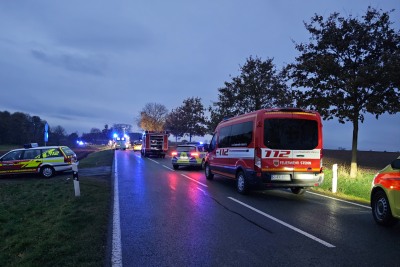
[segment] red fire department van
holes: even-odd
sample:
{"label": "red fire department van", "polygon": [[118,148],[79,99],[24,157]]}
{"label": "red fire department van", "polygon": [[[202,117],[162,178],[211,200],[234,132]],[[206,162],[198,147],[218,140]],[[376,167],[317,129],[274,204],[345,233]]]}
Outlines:
{"label": "red fire department van", "polygon": [[142,137],[142,144],[141,155],[145,157],[152,155],[159,156],[157,157],[165,158],[165,155],[168,151],[168,132],[164,131],[144,131]]}
{"label": "red fire department van", "polygon": [[290,188],[294,194],[303,194],[307,188],[321,185],[323,181],[322,162],[323,150],[322,127],[321,118],[318,112],[296,108],[275,108],[260,110],[231,118],[224,119],[218,125],[208,148],[205,165],[205,174],[207,179],[211,180],[215,174],[236,179],[238,193],[245,194],[251,187],[276,188]]}

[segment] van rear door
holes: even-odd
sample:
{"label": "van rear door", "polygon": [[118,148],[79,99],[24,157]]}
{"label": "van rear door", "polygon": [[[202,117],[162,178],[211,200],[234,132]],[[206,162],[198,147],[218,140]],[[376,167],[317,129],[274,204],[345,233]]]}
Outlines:
{"label": "van rear door", "polygon": [[[315,179],[314,175],[307,175],[308,172],[320,172],[320,161],[322,145],[322,135],[319,122],[318,122],[316,113],[293,113],[293,133],[292,137],[293,141],[292,147],[293,151],[294,171],[294,178],[301,179]],[[299,173],[297,176],[295,172]]]}
{"label": "van rear door", "polygon": [[287,112],[287,118],[275,118],[271,117],[264,120],[264,144],[267,148],[262,150],[262,170],[271,173],[271,181],[292,181],[294,165],[293,160],[293,154],[290,143],[290,138],[292,129],[291,124],[291,114]]}

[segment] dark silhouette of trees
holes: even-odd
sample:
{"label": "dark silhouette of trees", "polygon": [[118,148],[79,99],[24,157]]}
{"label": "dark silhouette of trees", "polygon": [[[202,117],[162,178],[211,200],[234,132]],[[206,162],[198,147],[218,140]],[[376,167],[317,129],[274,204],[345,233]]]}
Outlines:
{"label": "dark silhouette of trees", "polygon": [[46,121],[42,120],[37,116],[31,116],[28,114],[20,112],[11,113],[7,111],[1,112],[0,110],[0,144],[14,144],[21,145],[25,143],[37,143],[44,144],[44,126]]}
{"label": "dark silhouette of trees", "polygon": [[340,123],[350,121],[353,125],[351,177],[356,177],[357,169],[357,157],[358,125],[359,121],[363,122],[365,113],[375,114],[376,118],[385,112],[393,114],[400,111],[400,94],[399,90],[400,68],[400,31],[392,30],[389,15],[393,10],[386,12],[369,7],[362,17],[356,16],[339,17],[339,13],[332,13],[326,20],[317,14],[311,19],[311,23],[303,23],[311,35],[309,43],[296,44],[296,48],[301,54],[296,59],[295,63],[290,66],[293,86],[311,88],[304,92],[300,91],[296,92],[297,105],[317,110],[323,118],[329,120],[337,117]]}
{"label": "dark silhouette of trees", "polygon": [[286,106],[292,103],[292,97],[285,82],[283,74],[277,70],[273,62],[273,58],[262,61],[257,55],[254,59],[251,55],[244,65],[240,67],[241,74],[237,77],[233,77],[231,82],[225,82],[225,87],[219,88],[218,101],[213,103],[208,109],[211,114],[208,123],[208,132],[213,133],[216,127],[221,120],[226,117],[232,117],[261,109],[282,106]]}
{"label": "dark silhouette of trees", "polygon": [[167,116],[165,126],[164,124],[164,129],[168,131],[175,136],[177,142],[177,137],[189,136],[190,142],[192,137],[193,136],[204,136],[208,130],[205,126],[207,122],[206,116],[204,115],[205,109],[201,102],[201,98],[197,97],[190,97],[183,101],[183,105],[178,107],[174,110]]}
{"label": "dark silhouette of trees", "polygon": [[59,126],[51,127],[50,126],[49,137],[49,142],[54,143],[57,145],[60,145],[61,142],[59,142],[67,136],[67,132],[66,131],[62,126],[58,125]]}
{"label": "dark silhouette of trees", "polygon": [[185,133],[184,120],[184,115],[180,108],[176,108],[178,109],[173,110],[167,115],[166,120],[164,126],[164,130],[168,131],[170,134],[174,135],[177,144],[178,137],[179,138],[183,137]]}

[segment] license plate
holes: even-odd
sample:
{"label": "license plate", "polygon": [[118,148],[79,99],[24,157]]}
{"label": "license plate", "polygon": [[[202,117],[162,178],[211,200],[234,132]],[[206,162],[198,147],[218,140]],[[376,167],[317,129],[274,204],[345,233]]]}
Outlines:
{"label": "license plate", "polygon": [[188,157],[180,157],[180,160],[188,160]]}
{"label": "license plate", "polygon": [[286,181],[290,181],[290,175],[271,175],[271,180],[275,180]]}

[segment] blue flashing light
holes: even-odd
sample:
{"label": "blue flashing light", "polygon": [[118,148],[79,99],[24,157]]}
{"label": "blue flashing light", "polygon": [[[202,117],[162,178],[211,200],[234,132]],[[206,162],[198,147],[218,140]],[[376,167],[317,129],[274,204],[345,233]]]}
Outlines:
{"label": "blue flashing light", "polygon": [[118,136],[115,132],[114,134],[114,138],[116,138]]}
{"label": "blue flashing light", "polygon": [[79,144],[79,140],[78,140],[75,142]]}
{"label": "blue flashing light", "polygon": [[199,142],[201,146],[203,143],[203,142]]}

